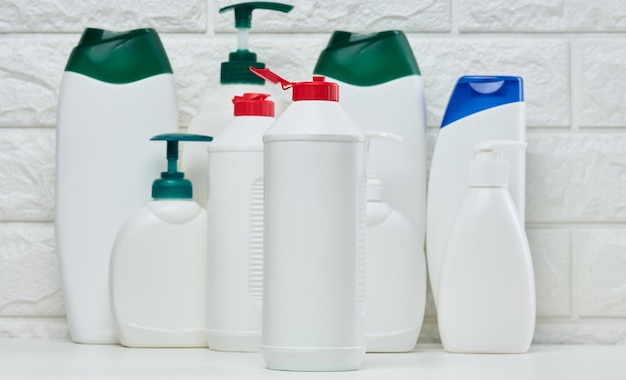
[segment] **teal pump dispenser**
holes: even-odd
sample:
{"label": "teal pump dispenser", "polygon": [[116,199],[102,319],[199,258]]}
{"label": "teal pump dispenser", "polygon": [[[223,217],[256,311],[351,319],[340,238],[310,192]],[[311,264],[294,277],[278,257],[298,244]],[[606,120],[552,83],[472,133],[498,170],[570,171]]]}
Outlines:
{"label": "teal pump dispenser", "polygon": [[213,140],[212,136],[178,133],[159,134],[150,139],[154,141],[167,141],[167,171],[161,173],[161,178],[154,180],[152,187],[152,199],[191,199],[193,195],[192,182],[184,177],[184,173],[177,170],[179,154],[179,141],[194,142],[208,142]]}
{"label": "teal pump dispenser", "polygon": [[271,2],[246,2],[227,6],[220,9],[218,13],[222,13],[233,10],[235,14],[235,27],[238,32],[238,46],[236,51],[229,54],[229,61],[221,63],[221,73],[220,82],[223,84],[238,83],[259,84],[264,84],[264,80],[250,72],[249,67],[252,66],[260,69],[265,68],[265,64],[257,61],[257,54],[248,50],[248,37],[251,26],[252,14],[253,10],[258,9],[263,9],[277,11],[287,13],[293,9],[293,5]]}

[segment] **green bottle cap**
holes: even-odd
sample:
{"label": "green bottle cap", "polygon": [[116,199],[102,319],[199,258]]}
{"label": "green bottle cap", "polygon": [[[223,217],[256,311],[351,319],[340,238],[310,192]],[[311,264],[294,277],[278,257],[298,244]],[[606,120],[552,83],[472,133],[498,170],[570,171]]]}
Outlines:
{"label": "green bottle cap", "polygon": [[293,9],[293,5],[271,2],[248,2],[231,5],[222,8],[218,11],[222,13],[233,10],[235,15],[235,26],[238,30],[238,47],[237,51],[229,53],[229,61],[221,63],[221,69],[220,82],[223,84],[252,84],[263,85],[265,80],[253,74],[249,69],[250,66],[261,69],[265,68],[265,64],[257,61],[257,54],[249,51],[247,45],[248,35],[248,31],[251,27],[252,12],[256,9],[262,9],[278,11],[287,13]]}
{"label": "green bottle cap", "polygon": [[327,47],[322,51],[314,70],[315,75],[323,75],[347,83],[360,86],[368,86],[380,84],[411,75],[420,75],[420,71],[406,36],[402,31],[394,30],[364,35],[342,31],[335,31],[331,37]]}
{"label": "green bottle cap", "polygon": [[179,133],[168,133],[155,136],[150,140],[159,141],[167,141],[167,152],[166,156],[168,162],[167,171],[161,173],[161,178],[153,181],[152,190],[152,199],[191,199],[193,194],[192,185],[191,181],[184,178],[184,173],[177,171],[177,163],[179,154],[179,141],[205,142],[212,141],[213,137],[209,136]]}
{"label": "green bottle cap", "polygon": [[156,31],[150,28],[133,30],[124,32],[114,32],[100,29],[86,28],[77,46],[73,49],[66,66],[65,71],[79,73],[106,82],[116,84],[129,83],[156,75],[173,72],[160,39]]}

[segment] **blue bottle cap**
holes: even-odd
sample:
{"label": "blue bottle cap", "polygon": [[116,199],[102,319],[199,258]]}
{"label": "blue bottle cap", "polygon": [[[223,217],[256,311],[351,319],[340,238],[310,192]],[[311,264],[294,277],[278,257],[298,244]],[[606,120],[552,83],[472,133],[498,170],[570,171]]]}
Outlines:
{"label": "blue bottle cap", "polygon": [[458,81],[449,101],[442,123],[441,128],[442,128],[462,118],[481,111],[506,104],[516,102],[523,102],[523,81],[521,77],[511,76],[463,76]]}

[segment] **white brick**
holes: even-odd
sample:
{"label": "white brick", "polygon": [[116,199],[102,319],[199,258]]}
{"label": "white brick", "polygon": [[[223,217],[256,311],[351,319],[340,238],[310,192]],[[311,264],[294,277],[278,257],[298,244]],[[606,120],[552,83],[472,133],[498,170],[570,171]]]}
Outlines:
{"label": "white brick", "polygon": [[0,318],[0,337],[13,338],[22,338],[61,339],[70,339],[69,332],[65,318]]}
{"label": "white brick", "polygon": [[[579,92],[579,103],[577,107],[580,113],[580,125],[584,127],[626,127],[626,43],[623,38],[619,40],[601,40],[585,41],[575,45],[579,52],[581,63],[580,67],[581,85]],[[626,21],[626,4],[624,4],[624,17]]]}
{"label": "white brick", "polygon": [[[290,0],[283,3],[294,5],[294,9],[287,14],[272,11],[258,10],[253,12],[252,31],[275,32],[291,32],[295,33],[310,32],[331,32],[335,30],[342,30],[366,33],[392,29],[400,29],[406,32],[445,31],[450,30],[450,10],[449,1],[445,0],[382,1],[370,0],[364,0],[359,2],[326,0]],[[215,30],[219,32],[234,32],[234,16],[232,12],[219,15],[218,10],[222,7],[235,3],[229,0],[218,0],[214,7]]]}
{"label": "white brick", "polygon": [[505,38],[490,39],[427,39],[409,38],[425,82],[428,110],[428,125],[439,127],[449,98],[458,78],[464,75],[508,75],[521,76],[524,81],[524,92],[527,109],[527,125],[532,126],[564,127],[570,125],[570,117],[569,50],[567,42],[558,40],[536,40]]}
{"label": "white brick", "polygon": [[581,0],[550,0],[546,1],[528,0],[492,0],[488,1],[478,0],[464,0],[459,2],[460,30],[466,32],[494,31],[501,32],[505,31],[526,32],[559,32],[626,31],[626,9],[623,0],[604,0],[600,2]]}
{"label": "white brick", "polygon": [[2,104],[0,108],[0,126],[53,126],[56,122],[57,95],[64,68],[72,48],[78,42],[77,38],[49,39],[23,38],[4,38],[0,39],[0,93],[0,97]]}
{"label": "white brick", "polygon": [[526,229],[532,254],[535,278],[537,317],[566,317],[570,315],[570,239],[569,230],[563,229]]}
{"label": "white brick", "polygon": [[80,32],[87,27],[94,27],[121,31],[146,27],[156,28],[160,32],[205,32],[207,23],[206,0],[179,0],[175,1],[159,0],[138,0],[127,2],[87,0],[77,1],[38,0],[20,1],[14,0],[0,8],[0,32]]}
{"label": "white brick", "polygon": [[55,317],[64,315],[64,305],[62,300],[60,278],[55,249],[54,228],[53,224],[26,223],[11,224],[2,224],[0,232],[0,316],[7,317]]}
{"label": "white brick", "polygon": [[534,344],[594,344],[603,345],[626,344],[626,322],[622,321],[611,321],[603,322],[599,321],[591,323],[583,321],[543,321],[539,320],[536,325],[533,341]]}
{"label": "white brick", "polygon": [[573,231],[573,250],[576,275],[575,279],[576,283],[574,290],[576,298],[578,315],[582,317],[626,317],[626,228],[604,229],[596,229],[582,229]]}
{"label": "white brick", "polygon": [[526,213],[528,222],[626,222],[626,204],[623,199],[626,192],[626,156],[623,151],[626,144],[626,134],[599,134],[594,133],[566,134],[530,133],[527,139],[529,144],[527,150],[527,202]]}
{"label": "white brick", "polygon": [[55,156],[55,129],[0,129],[0,221],[52,221],[54,216]]}

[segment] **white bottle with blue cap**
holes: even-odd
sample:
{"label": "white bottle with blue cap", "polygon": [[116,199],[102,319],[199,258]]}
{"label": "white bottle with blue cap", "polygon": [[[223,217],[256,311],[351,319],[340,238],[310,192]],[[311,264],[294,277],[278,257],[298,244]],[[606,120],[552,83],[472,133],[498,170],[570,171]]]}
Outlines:
{"label": "white bottle with blue cap", "polygon": [[110,269],[110,290],[111,306],[117,337],[122,345],[133,347],[207,347],[204,329],[205,319],[206,283],[207,220],[206,211],[192,199],[192,185],[177,168],[179,141],[212,141],[209,136],[172,133],[155,136],[150,140],[167,141],[167,171],[161,173],[161,178],[154,180],[152,187],[152,200],[144,207],[131,214],[121,228],[115,240],[111,254]]}
{"label": "white bottle with blue cap", "polygon": [[531,254],[526,234],[508,189],[508,162],[500,158],[500,152],[507,150],[524,151],[526,143],[505,140],[481,142],[474,147],[475,158],[469,162],[467,184],[465,194],[448,236],[444,251],[439,282],[438,323],[443,347],[447,352],[470,353],[522,353],[527,351],[531,343],[534,331],[536,314],[534,277]]}
{"label": "white bottle with blue cap", "polygon": [[[439,281],[443,254],[452,224],[460,206],[466,190],[468,177],[467,162],[473,158],[473,146],[479,142],[491,140],[505,140],[525,142],[526,119],[522,77],[508,76],[464,76],[459,79],[450,98],[437,139],[431,165],[428,189],[427,210],[427,227],[426,246],[429,277],[435,303],[438,306]],[[525,203],[525,151],[511,150],[502,153],[502,158],[509,163],[509,189],[514,203],[518,211],[517,216],[521,225],[524,226]]]}

